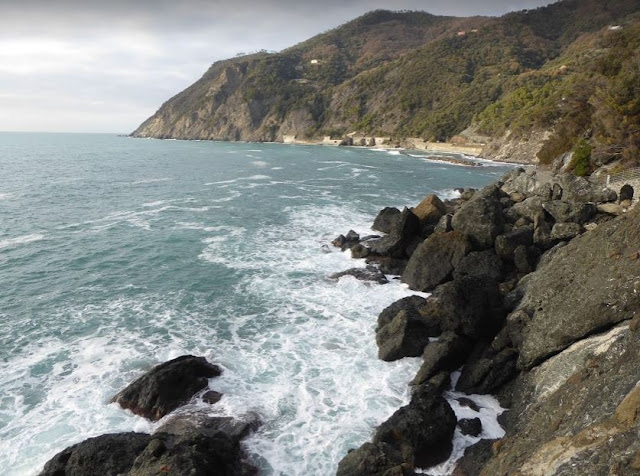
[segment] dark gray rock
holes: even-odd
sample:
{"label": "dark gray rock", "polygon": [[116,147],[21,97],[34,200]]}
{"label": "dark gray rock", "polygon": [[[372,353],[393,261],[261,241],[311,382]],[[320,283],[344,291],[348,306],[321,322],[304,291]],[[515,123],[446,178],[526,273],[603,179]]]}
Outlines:
{"label": "dark gray rock", "polygon": [[516,270],[520,273],[526,274],[534,271],[537,265],[540,255],[539,249],[534,246],[529,247],[521,245],[515,249],[513,259]]}
{"label": "dark gray rock", "polygon": [[502,300],[497,283],[488,277],[479,277],[467,276],[438,286],[419,311],[421,315],[426,321],[438,326],[444,331],[450,331],[475,339],[492,339],[504,322],[505,313],[502,307]]}
{"label": "dark gray rock", "polygon": [[472,400],[468,398],[464,397],[461,397],[456,399],[459,404],[464,407],[470,408],[472,410],[476,412],[480,412],[480,407]]}
{"label": "dark gray rock", "polygon": [[372,228],[374,230],[389,234],[394,227],[396,222],[399,218],[401,213],[399,209],[391,207],[387,207],[380,211],[374,221]]}
{"label": "dark gray rock", "polygon": [[597,207],[592,203],[579,203],[573,204],[565,201],[557,200],[556,201],[548,202],[543,205],[544,209],[552,216],[555,221],[563,223],[566,222],[576,223],[581,225],[585,223],[595,215],[597,211]]}
{"label": "dark gray rock", "polygon": [[416,357],[421,355],[425,347],[429,342],[429,338],[431,333],[430,328],[421,318],[419,314],[404,310],[400,310],[389,323],[378,329],[376,333],[376,341],[378,345],[378,356],[381,360],[388,361],[393,361],[405,357]]}
{"label": "dark gray rock", "polygon": [[353,259],[360,259],[365,258],[370,255],[371,252],[369,248],[359,243],[358,243],[351,248],[351,255]]}
{"label": "dark gray rock", "polygon": [[396,301],[387,307],[379,314],[377,322],[378,324],[377,328],[379,329],[390,323],[399,312],[403,310],[413,314],[418,314],[418,310],[426,303],[426,299],[420,296],[415,295],[409,296]]}
{"label": "dark gray rock", "polygon": [[563,190],[560,184],[558,183],[554,183],[552,189],[552,199],[555,200],[561,200],[563,195]]}
{"label": "dark gray rock", "polygon": [[418,218],[406,207],[401,214],[396,218],[390,226],[388,235],[378,240],[368,242],[371,252],[378,255],[389,256],[400,259],[408,258],[407,248],[412,246],[420,231],[420,224]]}
{"label": "dark gray rock", "polygon": [[366,263],[373,262],[377,263],[380,270],[386,275],[400,276],[406,268],[408,260],[404,259],[399,259],[388,257],[375,257],[371,260],[371,255],[366,259]]}
{"label": "dark gray rock", "polygon": [[441,390],[432,384],[425,384],[415,389],[410,403],[396,411],[390,418],[379,426],[372,441],[376,444],[386,443],[402,454],[403,460],[413,466],[427,468],[446,460],[451,452],[453,434],[457,423],[455,414],[447,402],[441,395]]}
{"label": "dark gray rock", "polygon": [[210,363],[203,357],[185,355],[159,365],[155,367],[114,396],[111,401],[119,404],[122,408],[130,410],[134,413],[154,421],[158,420],[180,406],[185,404],[198,392],[207,387],[209,378],[218,376],[223,372],[219,367]]}
{"label": "dark gray rock", "polygon": [[443,233],[449,232],[453,230],[451,224],[452,219],[453,215],[449,214],[446,214],[441,217],[438,223],[434,228],[434,232],[438,232]]}
{"label": "dark gray rock", "polygon": [[464,257],[454,271],[453,276],[455,280],[465,276],[487,276],[497,281],[501,281],[504,277],[503,263],[501,259],[497,256],[493,250],[484,250],[486,251],[472,252]]}
{"label": "dark gray rock", "polygon": [[48,461],[39,476],[114,476],[128,473],[137,457],[147,446],[152,439],[151,435],[131,432],[131,433],[108,434],[89,439],[67,448]]}
{"label": "dark gray rock", "polygon": [[466,201],[471,200],[474,196],[477,191],[477,189],[471,188],[467,188],[462,191],[460,196],[461,200]]}
{"label": "dark gray rock", "polygon": [[493,454],[492,448],[496,440],[487,440],[483,439],[465,450],[463,457],[457,462],[454,470],[451,476],[478,476],[481,470]]}
{"label": "dark gray rock", "polygon": [[387,284],[388,280],[384,274],[379,269],[372,265],[368,265],[364,268],[354,268],[330,275],[329,279],[338,279],[345,276],[351,276],[362,281],[374,282],[378,284]]}
{"label": "dark gray rock", "polygon": [[482,424],[480,418],[475,418],[471,419],[462,419],[458,421],[458,425],[460,429],[462,434],[465,435],[476,437],[480,435],[482,431]]}
{"label": "dark gray rock", "polygon": [[544,202],[549,201],[553,199],[553,189],[551,184],[547,182],[536,188],[534,192],[536,196],[540,197]]}
{"label": "dark gray rock", "polygon": [[504,218],[502,212],[502,206],[499,199],[500,195],[498,187],[494,185],[475,194],[474,198],[464,204],[453,217],[452,222],[452,228],[468,236],[470,240],[476,249],[486,249],[492,247],[496,236],[502,233],[504,226]]}
{"label": "dark gray rock", "polygon": [[552,240],[563,241],[568,241],[578,236],[584,232],[584,228],[580,225],[576,223],[556,223],[553,227],[550,235]]}
{"label": "dark gray rock", "polygon": [[472,249],[469,239],[459,232],[454,231],[447,233],[435,233],[425,240],[416,250],[411,257],[401,279],[412,289],[420,291],[428,291],[434,288],[439,284],[450,279],[453,271],[461,261]]}
{"label": "dark gray rock", "polygon": [[209,391],[204,394],[202,398],[204,402],[210,404],[214,404],[220,401],[223,396],[223,394],[215,391]]}
{"label": "dark gray rock", "polygon": [[495,241],[495,253],[501,258],[506,261],[513,262],[513,256],[515,251],[518,246],[531,246],[533,243],[533,236],[534,232],[533,227],[527,226],[522,226],[524,227],[517,228],[509,232],[498,236]]}
{"label": "dark gray rock", "polygon": [[437,342],[430,343],[425,349],[423,353],[423,363],[410,385],[421,385],[442,371],[451,371],[455,370],[461,366],[467,358],[469,353],[473,346],[469,339],[458,335],[453,332],[445,332],[439,338]]}
{"label": "dark gray rock", "polygon": [[537,271],[528,286],[520,307],[529,311],[533,318],[525,330],[519,363],[524,368],[530,368],[578,340],[597,331],[632,317],[639,309],[635,284],[639,280],[632,278],[638,275],[638,257],[637,252],[640,248],[640,208],[600,226],[556,251],[553,259]]}
{"label": "dark gray rock", "polygon": [[505,192],[510,193],[516,192],[526,194],[534,191],[537,185],[537,180],[535,175],[535,171],[528,171],[520,167],[512,170],[506,174],[501,178],[501,182],[503,182],[502,188]]}
{"label": "dark gray rock", "polygon": [[471,394],[489,394],[514,378],[518,373],[516,364],[518,356],[517,352],[512,349],[508,348],[501,351],[497,354],[490,349],[487,350],[480,359],[475,359],[464,366],[461,374],[456,385],[456,390]]}
{"label": "dark gray rock", "polygon": [[375,444],[369,443],[365,443],[359,449],[349,451],[345,457],[340,461],[336,475],[337,476],[403,476],[402,466],[403,462],[401,453],[388,444],[382,443]]}
{"label": "dark gray rock", "polygon": [[534,196],[528,198],[521,203],[517,203],[510,209],[519,217],[523,217],[533,221],[537,213],[541,211],[544,201],[540,197]]}
{"label": "dark gray rock", "polygon": [[592,182],[588,179],[584,177],[578,177],[572,174],[562,174],[560,182],[563,192],[562,199],[572,203],[595,203],[612,202],[617,200],[617,193],[596,182]]}
{"label": "dark gray rock", "polygon": [[533,238],[534,244],[542,250],[546,250],[554,246],[557,242],[551,238],[552,225],[548,221],[545,212],[540,209],[534,218],[534,233]]}

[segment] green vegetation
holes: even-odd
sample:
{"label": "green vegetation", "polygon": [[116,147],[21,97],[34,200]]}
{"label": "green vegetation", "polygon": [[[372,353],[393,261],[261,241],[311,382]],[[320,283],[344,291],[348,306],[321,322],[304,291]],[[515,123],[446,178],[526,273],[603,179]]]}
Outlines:
{"label": "green vegetation", "polygon": [[215,63],[201,80],[165,104],[159,112],[166,130],[185,136],[232,137],[273,140],[292,131],[288,124],[300,124],[294,132],[301,136],[339,135],[351,131],[400,137],[419,137],[434,141],[446,141],[473,124],[479,133],[498,138],[505,134],[525,140],[534,131],[550,133],[537,157],[545,164],[573,150],[573,170],[581,175],[615,159],[627,165],[640,164],[640,3],[636,0],[565,0],[538,9],[508,14],[500,18],[466,18],[438,17],[426,13],[375,11],[277,54],[262,52]]}
{"label": "green vegetation", "polygon": [[591,170],[591,158],[592,146],[584,139],[580,139],[574,148],[571,162],[569,165],[569,169],[573,171],[576,176],[585,176],[590,174]]}

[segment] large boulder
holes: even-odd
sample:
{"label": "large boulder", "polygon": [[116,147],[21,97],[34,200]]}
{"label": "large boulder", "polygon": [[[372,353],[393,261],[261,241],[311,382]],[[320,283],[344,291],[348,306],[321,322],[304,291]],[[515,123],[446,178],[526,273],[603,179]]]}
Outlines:
{"label": "large boulder", "polygon": [[404,476],[402,455],[391,446],[385,443],[365,443],[359,449],[349,451],[345,457],[339,463],[336,476]]}
{"label": "large boulder", "polygon": [[437,341],[429,344],[425,349],[422,356],[423,360],[423,364],[410,384],[415,385],[421,385],[442,371],[451,371],[455,370],[461,366],[467,358],[472,346],[472,342],[466,337],[457,335],[453,332],[445,332],[439,337]]}
{"label": "large boulder", "polygon": [[405,357],[416,357],[421,355],[425,347],[429,342],[430,335],[432,334],[430,326],[426,325],[420,315],[416,312],[401,310],[394,317],[390,322],[377,330],[376,335],[376,341],[378,345],[378,356],[381,360],[388,361],[393,361]]}
{"label": "large boulder", "polygon": [[394,226],[396,221],[398,220],[401,214],[400,210],[396,208],[390,207],[386,207],[379,212],[375,219],[373,224],[372,229],[385,233],[389,234]]}
{"label": "large boulder", "polygon": [[490,348],[478,359],[471,359],[463,368],[460,376],[456,384],[456,390],[471,394],[488,394],[493,392],[500,387],[514,378],[518,373],[516,364],[518,356],[517,352],[510,348],[506,348],[496,353]]}
{"label": "large boulder", "polygon": [[640,231],[640,209],[603,224],[556,251],[553,257],[532,276],[520,305],[532,318],[525,330],[520,353],[519,365],[524,368],[530,368],[580,339],[597,331],[634,316],[640,309],[637,296],[640,291],[639,269]]}
{"label": "large boulder", "polygon": [[562,188],[562,196],[563,200],[573,203],[586,203],[591,202],[595,203],[608,202],[612,202],[617,200],[617,193],[614,191],[599,183],[590,181],[588,178],[576,176],[572,174],[562,174],[560,183]]}
{"label": "large boulder", "polygon": [[426,299],[420,296],[412,295],[396,301],[387,307],[379,314],[377,323],[378,323],[377,329],[379,329],[390,323],[393,318],[401,311],[404,310],[410,313],[418,314],[418,309],[426,303]]}
{"label": "large boulder", "polygon": [[404,461],[412,467],[428,468],[447,459],[451,452],[453,435],[457,422],[455,414],[447,402],[441,395],[441,389],[431,383],[427,383],[417,388],[414,392],[410,403],[396,411],[390,418],[379,426],[375,434],[373,444],[385,443],[393,448],[401,454]]}
{"label": "large boulder", "polygon": [[151,435],[131,432],[131,433],[108,434],[89,439],[69,447],[57,454],[45,464],[40,476],[114,476],[122,474],[127,474],[132,467],[136,458],[147,446],[152,439]]}
{"label": "large boulder", "polygon": [[504,276],[504,268],[502,260],[496,254],[493,250],[483,250],[485,251],[472,252],[463,258],[455,269],[453,275],[454,279],[458,279],[467,276],[487,276],[497,281],[501,281]]}
{"label": "large boulder", "polygon": [[447,213],[447,209],[443,202],[436,195],[432,194],[424,198],[419,205],[412,209],[412,211],[418,218],[421,221],[433,224],[438,223],[441,217]]}
{"label": "large boulder", "polygon": [[492,185],[477,193],[472,199],[464,204],[452,218],[452,228],[468,236],[475,248],[480,250],[492,247],[495,239],[503,230],[505,221],[502,212],[502,205],[500,201],[500,193],[499,189],[496,185]]}
{"label": "large boulder", "polygon": [[111,401],[119,404],[122,408],[130,410],[134,413],[154,421],[158,420],[180,406],[185,404],[197,393],[207,387],[209,378],[216,377],[222,373],[220,367],[210,363],[203,357],[197,357],[190,355],[185,355],[159,365],[143,375],[113,397]]}
{"label": "large boulder", "polygon": [[513,261],[513,256],[517,247],[522,245],[527,246],[531,246],[533,243],[533,237],[534,231],[532,226],[524,226],[523,227],[517,228],[507,233],[498,236],[495,241],[495,250],[497,255],[505,261]]}
{"label": "large boulder", "polygon": [[247,433],[230,434],[225,431],[231,427],[225,418],[220,420],[226,420],[220,424],[214,423],[197,427],[181,425],[178,431],[171,433],[161,431],[151,435],[135,433],[108,434],[86,440],[70,447],[53,457],[45,466],[40,476],[147,476],[163,474],[170,474],[179,476],[216,474],[222,476],[248,476],[255,473],[255,469],[244,462],[245,457],[239,442]]}
{"label": "large boulder", "polygon": [[416,240],[420,231],[420,223],[417,217],[406,207],[393,222],[389,228],[388,235],[378,240],[369,242],[368,244],[372,253],[379,255],[388,256],[401,259],[409,257],[410,253],[406,252],[408,248],[416,247],[413,244]]}
{"label": "large boulder", "polygon": [[516,193],[527,194],[534,191],[538,184],[536,176],[536,171],[531,169],[527,170],[520,167],[510,171],[501,178],[501,182],[503,182],[502,190],[503,190],[507,193]]}
{"label": "large boulder", "polygon": [[548,202],[543,205],[544,209],[551,215],[556,222],[564,223],[565,222],[576,223],[581,225],[585,223],[597,213],[596,205],[592,203],[578,203],[574,204],[560,200],[556,200],[554,201]]}
{"label": "large boulder", "polygon": [[521,202],[515,204],[512,208],[512,210],[517,216],[525,218],[531,221],[533,221],[537,213],[542,210],[543,205],[544,201],[542,198],[535,196],[528,198]]}
{"label": "large boulder", "polygon": [[416,250],[411,257],[401,278],[412,289],[420,291],[429,291],[450,278],[453,271],[460,263],[463,258],[472,250],[472,246],[468,238],[460,232],[453,231],[446,233],[435,233],[425,240]]}
{"label": "large boulder", "polygon": [[452,331],[459,335],[469,337],[473,339],[491,339],[500,328],[505,318],[505,312],[502,306],[502,299],[497,282],[487,277],[466,276],[441,285],[436,288],[419,311],[423,319],[433,325],[437,325],[444,331]]}

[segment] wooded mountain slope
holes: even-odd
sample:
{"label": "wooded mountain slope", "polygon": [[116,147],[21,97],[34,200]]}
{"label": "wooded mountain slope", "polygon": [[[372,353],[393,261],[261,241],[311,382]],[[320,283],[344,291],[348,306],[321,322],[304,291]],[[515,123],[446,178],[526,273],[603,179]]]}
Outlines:
{"label": "wooded mountain slope", "polygon": [[623,157],[633,162],[640,140],[638,129],[640,78],[639,74],[640,0],[565,0],[538,9],[507,14],[499,18],[476,17],[470,18],[439,17],[420,12],[375,11],[279,53],[263,52],[214,63],[200,80],[168,101],[132,134],[138,137],[276,141],[289,134],[302,138],[344,134],[355,131],[370,135],[446,140],[472,126],[479,133],[496,138],[508,131],[525,139],[532,130],[550,131],[539,158],[547,162],[576,147],[588,152],[576,167],[589,171],[597,164]]}

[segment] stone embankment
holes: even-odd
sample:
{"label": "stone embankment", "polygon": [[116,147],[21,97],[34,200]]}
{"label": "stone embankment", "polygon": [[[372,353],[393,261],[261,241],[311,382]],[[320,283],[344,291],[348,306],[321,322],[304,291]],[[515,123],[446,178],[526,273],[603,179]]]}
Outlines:
{"label": "stone embankment", "polygon": [[[413,290],[431,292],[430,297],[413,296],[394,303],[379,315],[376,336],[380,358],[388,361],[421,355],[424,363],[412,382],[413,394],[410,404],[400,409],[376,430],[371,442],[349,452],[339,464],[339,476],[385,476],[414,474],[415,469],[431,466],[449,458],[455,425],[468,432],[469,422],[458,422],[443,394],[450,389],[469,394],[494,394],[509,411],[500,419],[508,435],[495,442],[482,441],[468,449],[453,473],[457,475],[531,475],[640,474],[640,441],[636,438],[640,427],[640,392],[637,385],[640,375],[640,211],[629,209],[616,192],[584,178],[563,175],[542,183],[532,171],[517,169],[480,191],[465,190],[460,199],[443,202],[433,195],[411,210],[383,209],[372,227],[386,234],[381,238],[340,237],[333,243],[376,265],[383,273],[395,274]],[[461,368],[461,373],[452,387],[451,373]]]}

